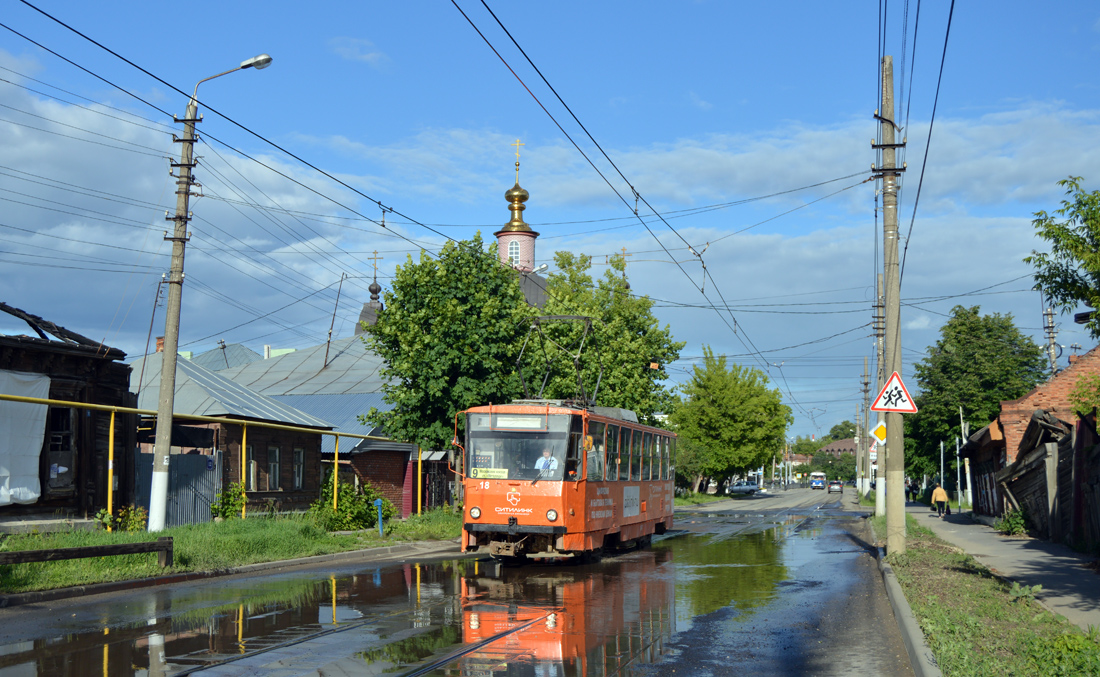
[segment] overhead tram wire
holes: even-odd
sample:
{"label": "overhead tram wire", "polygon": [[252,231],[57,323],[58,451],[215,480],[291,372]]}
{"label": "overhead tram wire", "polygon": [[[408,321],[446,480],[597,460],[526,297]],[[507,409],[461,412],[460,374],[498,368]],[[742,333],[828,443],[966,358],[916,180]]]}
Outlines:
{"label": "overhead tram wire", "polygon": [[[205,108],[274,148],[375,204],[386,213],[393,213],[451,242],[458,243],[458,241],[365,194],[256,132],[239,123],[210,106],[203,103]],[[223,144],[251,161],[359,217],[383,228],[384,232],[408,242],[430,256],[439,257],[430,248],[400,233],[395,231],[305,184],[205,132],[205,137]],[[84,67],[1,22],[0,27],[7,30],[110,86],[167,116],[171,114],[105,78]],[[65,28],[145,74],[184,96],[190,95],[46,12],[25,0],[19,1]],[[536,284],[544,292],[550,294],[545,286]]]}
{"label": "overhead tram wire", "polygon": [[[455,240],[417,220],[372,198],[263,136],[239,123],[209,105],[203,104],[207,110],[219,115],[239,128],[364,198],[378,205],[381,209],[405,219],[447,240],[455,242]],[[20,0],[26,5],[67,29],[182,95],[186,93],[53,16],[25,0]],[[232,147],[209,134],[204,134],[207,138],[222,143],[239,154],[315,194],[364,219],[381,227],[385,226],[332,198],[327,196],[247,154]],[[45,50],[72,65],[167,116],[170,114],[147,101],[24,35],[0,22],[0,26]],[[432,252],[422,244],[414,241],[400,233],[386,229],[391,234],[405,240],[422,251],[434,256]],[[663,245],[647,226],[650,233],[659,244]],[[711,308],[717,311],[717,307],[708,299],[711,304]],[[729,326],[740,339],[734,326]],[[685,275],[691,277],[681,268]],[[724,324],[730,325],[723,319]]]}
{"label": "overhead tram wire", "polygon": [[955,0],[951,0],[941,59],[933,107],[931,114],[920,175],[909,228],[907,232],[905,244],[902,255],[898,284],[900,289],[901,282],[903,281],[907,254],[914,225],[929,155],[931,138],[937,109],[945,63],[953,15]]}
{"label": "overhead tram wire", "polygon": [[[628,208],[633,210],[637,217],[637,212],[584,152],[570,135],[547,109],[477,26],[456,2],[452,0],[454,6],[545,113],[582,156]],[[492,11],[485,5],[489,12],[523,55],[589,138],[596,146],[620,176],[631,188],[635,197],[647,206],[702,262],[702,258],[695,250],[641,195],[626,178],[554,89]],[[689,273],[675,259],[662,242],[643,219],[639,219],[651,236],[665,251],[689,281],[694,282]],[[741,336],[745,332],[738,333],[736,319],[731,326],[717,307],[713,308],[720,318],[747,349],[751,349]],[[767,361],[760,355],[756,356],[767,372],[768,368]],[[713,302],[707,297],[705,292],[700,288],[700,293],[713,307]]]}
{"label": "overhead tram wire", "polygon": [[[222,113],[213,107],[203,103],[205,109],[220,116],[230,123],[274,148],[387,211],[399,215],[447,240],[455,240],[437,231],[365,194],[279,145]],[[382,228],[386,231],[419,247],[423,251],[430,251],[402,234],[384,227],[381,223],[321,192],[243,152],[205,132],[204,137],[217,141],[248,159],[312,193]],[[63,27],[180,94],[189,97],[190,95],[100,43],[25,0],[19,1]],[[172,115],[148,101],[69,59],[5,24],[0,23],[1,27],[61,59],[95,78],[167,116]]]}
{"label": "overhead tram wire", "polygon": [[916,14],[914,25],[912,57],[910,64],[910,87],[907,93],[905,117],[905,126],[907,126],[910,118],[910,109],[911,103],[913,74],[915,70],[917,42],[919,31],[919,21],[921,1],[917,0]]}

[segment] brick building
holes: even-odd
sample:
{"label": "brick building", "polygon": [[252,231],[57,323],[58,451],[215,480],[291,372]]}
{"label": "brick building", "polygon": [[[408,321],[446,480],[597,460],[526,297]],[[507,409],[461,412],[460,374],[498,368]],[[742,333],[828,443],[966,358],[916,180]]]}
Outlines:
{"label": "brick building", "polygon": [[998,419],[1003,430],[1008,464],[1015,462],[1021,440],[1035,410],[1040,409],[1066,422],[1074,423],[1077,419],[1069,402],[1069,394],[1081,376],[1087,374],[1100,374],[1100,346],[1074,359],[1070,358],[1070,365],[1048,381],[1017,400],[1001,402],[1001,413]]}
{"label": "brick building", "polygon": [[[174,421],[170,455],[220,456],[221,471],[216,485],[222,489],[241,480],[243,466],[245,493],[249,509],[272,508],[282,511],[305,511],[320,494],[322,431],[330,431],[332,424],[244,387],[187,359],[179,359],[177,365],[174,412],[184,415],[221,417],[240,420],[240,424],[225,423]],[[131,387],[137,394],[139,408],[156,410],[160,384],[161,352],[140,359],[132,365]],[[150,456],[154,447],[153,424],[149,423],[138,437],[139,451]],[[185,523],[208,520],[209,509],[181,513],[170,521]],[[311,429],[316,432],[283,430],[247,425],[247,438],[244,429],[247,423],[273,423]],[[136,500],[143,505],[149,496],[137,495]]]}
{"label": "brick building", "polygon": [[992,516],[1003,514],[1005,496],[995,477],[998,472],[1016,462],[1020,454],[1029,450],[1020,448],[1036,411],[1040,410],[1071,425],[1075,425],[1078,420],[1069,401],[1069,394],[1083,375],[1100,374],[1100,346],[1078,357],[1070,358],[1070,365],[1055,376],[1018,399],[1001,402],[1001,412],[994,421],[971,435],[960,451],[960,456],[968,461],[971,473],[974,509],[977,513]]}

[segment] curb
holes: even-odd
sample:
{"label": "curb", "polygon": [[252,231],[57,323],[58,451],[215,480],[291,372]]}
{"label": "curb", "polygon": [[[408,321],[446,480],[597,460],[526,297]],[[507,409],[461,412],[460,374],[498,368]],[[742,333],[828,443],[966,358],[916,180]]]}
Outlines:
{"label": "curb", "polygon": [[914,674],[918,677],[942,677],[942,673],[923,634],[892,568],[885,560],[884,548],[878,547],[877,552],[879,567],[886,587],[887,593],[907,651]]}
{"label": "curb", "polygon": [[454,539],[445,541],[418,541],[404,544],[292,559],[250,564],[221,570],[191,572],[153,577],[100,583],[38,591],[0,595],[0,608],[33,604],[111,592],[126,591],[198,580],[327,563],[359,560],[366,561],[378,560],[413,552],[426,555],[451,553],[458,557],[464,554],[454,548],[458,541]]}

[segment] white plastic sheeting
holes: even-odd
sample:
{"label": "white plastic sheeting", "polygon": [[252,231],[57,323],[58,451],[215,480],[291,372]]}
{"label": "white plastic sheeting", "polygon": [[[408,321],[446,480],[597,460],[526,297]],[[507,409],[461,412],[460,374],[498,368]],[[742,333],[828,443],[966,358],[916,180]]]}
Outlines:
{"label": "white plastic sheeting", "polygon": [[[39,460],[44,440],[47,412],[45,405],[0,400],[0,506],[12,504],[31,504],[37,501],[41,493],[39,474]],[[0,393],[37,398],[49,398],[50,377],[39,374],[0,370]]]}

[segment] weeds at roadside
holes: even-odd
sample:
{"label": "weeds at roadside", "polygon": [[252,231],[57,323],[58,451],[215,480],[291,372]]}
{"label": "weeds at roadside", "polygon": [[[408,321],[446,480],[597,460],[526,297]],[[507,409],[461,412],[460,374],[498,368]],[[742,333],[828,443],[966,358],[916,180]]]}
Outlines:
{"label": "weeds at roadside", "polygon": [[725,495],[690,492],[683,495],[676,496],[673,504],[677,507],[685,507],[714,502],[723,500],[727,500],[732,497]]}
{"label": "weeds at roadside", "polygon": [[[944,675],[1063,675],[1100,674],[1100,631],[1083,632],[1063,618],[1047,611],[1034,599],[1041,586],[1023,586],[1005,581],[965,553],[935,537],[931,531],[907,516],[906,554],[887,557]],[[884,518],[872,519],[877,534],[884,533]]]}

